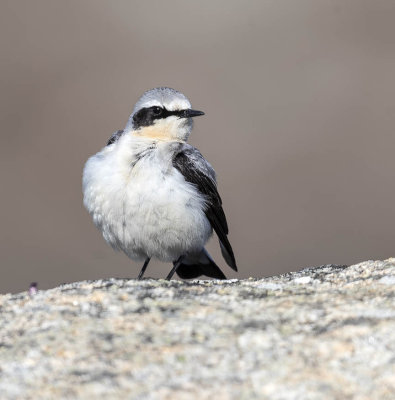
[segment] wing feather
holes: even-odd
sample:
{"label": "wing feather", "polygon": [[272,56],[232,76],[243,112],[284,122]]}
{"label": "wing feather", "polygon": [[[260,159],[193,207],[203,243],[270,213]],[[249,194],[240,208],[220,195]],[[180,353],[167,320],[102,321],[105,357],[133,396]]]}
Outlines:
{"label": "wing feather", "polygon": [[205,213],[212,227],[216,233],[219,239],[223,255],[226,261],[231,268],[237,271],[237,268],[233,251],[227,236],[228,232],[228,226],[222,206],[222,201],[217,189],[215,173],[211,166],[197,149],[189,145],[184,145],[178,153],[176,153],[173,159],[173,165],[184,177],[186,181],[196,186],[200,193],[206,197],[207,203]]}
{"label": "wing feather", "polygon": [[107,147],[108,146],[114,143],[120,138],[124,131],[122,130],[118,130],[112,134],[107,143]]}

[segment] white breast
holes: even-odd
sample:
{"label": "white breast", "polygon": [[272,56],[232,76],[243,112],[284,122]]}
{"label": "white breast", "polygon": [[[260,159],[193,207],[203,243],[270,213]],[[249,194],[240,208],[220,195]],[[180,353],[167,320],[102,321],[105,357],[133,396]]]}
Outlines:
{"label": "white breast", "polygon": [[[130,257],[136,260],[142,260],[148,257],[153,257],[168,262],[176,260],[179,256],[188,253],[200,252],[212,233],[211,227],[204,213],[204,199],[193,186],[184,181],[184,177],[171,165],[172,150],[177,143],[165,142],[158,142],[155,149],[149,150],[153,142],[136,138],[130,135],[124,135],[113,145],[106,147],[87,161],[83,175],[84,203],[95,223],[102,232],[106,241],[115,248],[123,251]],[[144,155],[137,161],[137,154]]]}

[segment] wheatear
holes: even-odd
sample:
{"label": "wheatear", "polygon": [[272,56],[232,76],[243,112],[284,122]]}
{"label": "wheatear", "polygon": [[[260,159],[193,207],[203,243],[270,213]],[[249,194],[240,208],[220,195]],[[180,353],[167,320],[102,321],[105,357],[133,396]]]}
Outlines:
{"label": "wheatear", "polygon": [[173,262],[173,267],[166,279],[171,279],[175,272],[183,279],[195,278],[202,275],[220,279],[227,279],[204,247],[214,230],[218,236],[222,253],[228,265],[237,271],[233,250],[227,238],[228,228],[220,197],[217,190],[215,171],[196,148],[186,143],[192,129],[192,117],[204,115],[201,111],[192,110],[189,100],[181,93],[171,88],[161,87],[147,91],[137,102],[125,128],[113,134],[104,148],[88,160],[83,171],[83,184],[84,204],[106,240],[114,249],[121,250],[134,261],[145,261],[138,278],[141,279],[151,258],[156,258],[165,262]]}

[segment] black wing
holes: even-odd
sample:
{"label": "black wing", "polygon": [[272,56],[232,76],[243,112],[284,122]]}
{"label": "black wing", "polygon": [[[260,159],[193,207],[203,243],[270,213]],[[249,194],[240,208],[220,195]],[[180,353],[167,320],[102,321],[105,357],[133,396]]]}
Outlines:
{"label": "black wing", "polygon": [[209,163],[204,158],[198,150],[192,146],[188,145],[184,145],[180,152],[176,153],[173,159],[173,165],[184,177],[186,181],[196,186],[200,193],[205,195],[207,203],[205,213],[212,227],[216,233],[219,239],[222,253],[226,261],[231,268],[237,271],[237,268],[233,251],[227,236],[228,232],[228,227],[225,215],[222,206],[222,201],[216,186],[215,172]]}
{"label": "black wing", "polygon": [[117,130],[119,131],[114,132],[111,136],[107,143],[107,146],[112,144],[116,142],[120,137],[123,133],[125,131],[121,130]]}

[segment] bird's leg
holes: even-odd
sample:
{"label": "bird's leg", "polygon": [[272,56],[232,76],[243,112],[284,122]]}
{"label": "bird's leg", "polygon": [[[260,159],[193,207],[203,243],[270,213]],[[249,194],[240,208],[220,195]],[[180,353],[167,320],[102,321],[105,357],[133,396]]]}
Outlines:
{"label": "bird's leg", "polygon": [[147,258],[145,261],[143,266],[139,274],[137,279],[140,280],[141,280],[150,261],[150,258]]}
{"label": "bird's leg", "polygon": [[181,264],[183,260],[185,257],[185,255],[181,255],[177,260],[173,262],[173,267],[172,269],[166,278],[166,280],[170,280],[173,276],[177,269]]}

